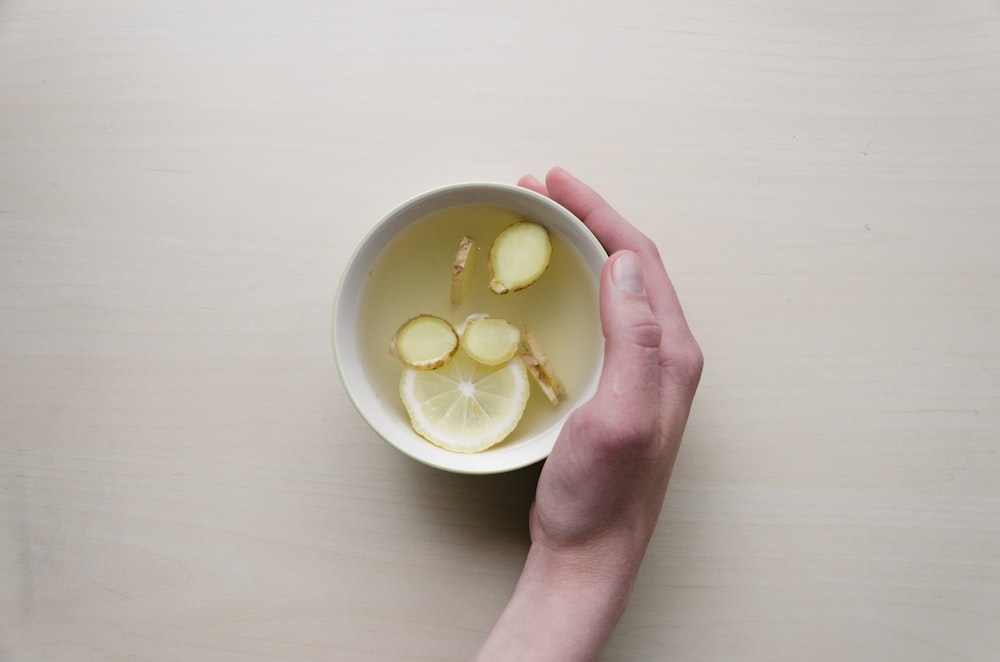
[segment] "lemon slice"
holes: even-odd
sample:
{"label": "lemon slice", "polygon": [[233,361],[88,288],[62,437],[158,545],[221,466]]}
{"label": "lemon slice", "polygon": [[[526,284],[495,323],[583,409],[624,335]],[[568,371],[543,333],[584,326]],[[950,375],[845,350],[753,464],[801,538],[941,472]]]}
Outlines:
{"label": "lemon slice", "polygon": [[486,366],[475,362],[460,349],[448,364],[434,370],[405,369],[400,382],[400,395],[409,415],[413,429],[429,441],[450,451],[472,453],[484,450],[502,441],[515,429],[523,414],[530,392],[530,385],[525,367],[520,358],[516,357],[499,366]]}

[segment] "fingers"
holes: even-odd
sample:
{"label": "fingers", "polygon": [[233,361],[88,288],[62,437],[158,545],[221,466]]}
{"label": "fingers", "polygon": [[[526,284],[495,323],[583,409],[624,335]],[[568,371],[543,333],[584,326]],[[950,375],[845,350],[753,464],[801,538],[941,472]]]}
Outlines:
{"label": "fingers", "polygon": [[620,215],[595,191],[562,168],[556,167],[550,170],[546,178],[548,195],[580,218],[591,230],[610,253],[623,249],[630,249],[641,253],[653,248],[652,242]]}
{"label": "fingers", "polygon": [[545,196],[548,197],[548,191],[544,183],[538,180],[534,175],[528,174],[519,179],[517,184],[522,187],[528,189]]}
{"label": "fingers", "polygon": [[[602,272],[600,299],[601,324],[605,337],[605,356],[602,374],[602,387],[608,388],[620,407],[644,406],[656,401],[659,370],[659,354],[662,334],[660,324],[651,307],[645,288],[644,270],[637,253],[625,250],[612,254]],[[648,418],[650,410],[645,409],[635,413]]]}
{"label": "fingers", "polygon": [[667,274],[655,244],[614,210],[598,193],[563,169],[556,167],[548,172],[545,189],[548,196],[575,214],[587,225],[610,254],[624,249],[635,252],[641,261],[650,304],[661,324],[665,335],[674,340],[690,337],[690,332],[674,288]]}
{"label": "fingers", "polygon": [[660,405],[660,349],[662,335],[660,325],[650,306],[645,288],[642,264],[635,252],[625,250],[612,254],[602,270],[600,289],[600,311],[602,328],[605,337],[604,362],[596,395],[573,416],[574,438],[590,440],[585,449],[600,463],[613,456],[632,457],[644,454],[657,442]]}

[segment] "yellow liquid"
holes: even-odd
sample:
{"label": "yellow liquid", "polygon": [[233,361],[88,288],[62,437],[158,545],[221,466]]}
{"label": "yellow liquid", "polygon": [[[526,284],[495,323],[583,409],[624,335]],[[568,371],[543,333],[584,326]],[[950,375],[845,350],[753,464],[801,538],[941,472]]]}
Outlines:
{"label": "yellow liquid", "polygon": [[[391,339],[401,324],[417,314],[434,314],[458,326],[471,314],[484,313],[505,319],[518,326],[530,325],[569,393],[556,407],[551,404],[531,377],[532,389],[526,411],[514,432],[503,443],[515,443],[518,439],[540,433],[557,418],[576,406],[590,377],[598,370],[602,344],[596,280],[576,252],[555,233],[551,233],[553,248],[549,266],[539,280],[523,290],[498,296],[489,289],[489,251],[494,239],[506,226],[525,219],[504,208],[471,204],[434,213],[418,221],[395,237],[378,257],[361,292],[358,323],[363,345],[363,363],[378,392],[396,409],[403,420],[409,420],[398,394],[403,365],[388,353]],[[452,269],[461,239],[467,235],[477,240],[473,277],[461,306],[450,303]]]}

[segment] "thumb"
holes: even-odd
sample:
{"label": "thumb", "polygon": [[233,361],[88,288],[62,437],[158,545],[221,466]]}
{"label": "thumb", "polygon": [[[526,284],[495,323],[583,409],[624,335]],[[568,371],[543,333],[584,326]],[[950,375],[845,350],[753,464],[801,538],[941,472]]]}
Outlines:
{"label": "thumb", "polygon": [[602,327],[605,338],[605,355],[600,388],[603,397],[611,397],[617,406],[626,408],[656,406],[658,394],[661,335],[661,327],[651,308],[646,292],[642,264],[637,254],[628,250],[620,250],[610,257],[602,272],[600,303]]}

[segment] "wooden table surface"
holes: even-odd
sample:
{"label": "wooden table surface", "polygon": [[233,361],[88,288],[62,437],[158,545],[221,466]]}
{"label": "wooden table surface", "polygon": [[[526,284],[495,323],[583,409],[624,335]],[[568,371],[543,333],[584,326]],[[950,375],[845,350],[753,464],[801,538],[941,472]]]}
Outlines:
{"label": "wooden table surface", "polygon": [[659,244],[706,357],[706,371],[660,522],[629,608],[602,660],[993,661],[1000,657],[1000,3],[992,0],[766,0],[577,2],[158,0],[7,0],[0,4],[0,659],[6,661],[462,660],[475,650],[509,596],[527,548],[526,519],[538,468],[488,478],[455,475],[423,467],[380,442],[354,411],[337,378],[330,340],[331,307],[340,275],[355,244],[385,211],[426,188],[472,179],[510,182],[560,163],[593,185]]}

